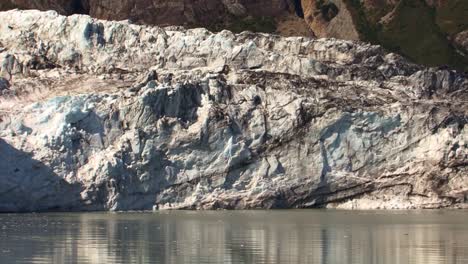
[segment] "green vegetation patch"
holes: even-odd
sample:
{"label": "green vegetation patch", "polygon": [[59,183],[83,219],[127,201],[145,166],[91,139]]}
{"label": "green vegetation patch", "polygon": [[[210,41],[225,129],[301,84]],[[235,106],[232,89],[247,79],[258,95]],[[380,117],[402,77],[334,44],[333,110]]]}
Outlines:
{"label": "green vegetation patch", "polygon": [[261,32],[266,33],[274,33],[277,29],[275,20],[271,17],[247,17],[245,18],[239,18],[235,20],[229,25],[228,24],[228,29],[236,33],[239,33],[243,31]]}
{"label": "green vegetation patch", "polygon": [[377,23],[371,23],[369,19],[373,16],[371,11],[366,12],[366,11],[362,4],[360,0],[344,0],[345,5],[350,12],[354,23],[360,35],[361,39],[376,44],[378,43],[377,35],[378,27]]}
{"label": "green vegetation patch", "polygon": [[[382,16],[381,11],[376,14],[372,13],[372,10],[366,10],[362,5],[360,0],[349,0],[345,2],[353,17],[354,22],[363,39],[372,43],[381,45],[387,49],[404,55],[415,62],[429,66],[448,65],[460,69],[467,69],[468,59],[459,54],[448,39],[446,33],[442,31],[436,21],[436,14],[435,9],[430,7],[422,0],[401,0],[395,8],[391,20],[384,24],[378,23],[377,17]],[[468,16],[464,19],[456,20],[461,22],[461,24],[468,23]],[[468,0],[460,0],[467,3]]]}
{"label": "green vegetation patch", "polygon": [[1,0],[1,1],[5,3],[0,3],[0,11],[12,9],[17,8],[17,6],[9,2],[4,2],[6,0]]}
{"label": "green vegetation patch", "polygon": [[208,29],[214,32],[218,32],[225,29],[229,30],[235,33],[239,33],[245,31],[259,32],[268,33],[272,33],[276,32],[277,27],[276,22],[273,17],[254,17],[250,16],[246,17],[236,17],[231,15],[231,16],[224,20],[217,23],[214,23],[208,26]]}
{"label": "green vegetation patch", "polygon": [[407,56],[417,62],[431,66],[447,64],[462,69],[465,65],[463,57],[457,53],[445,35],[439,29],[435,21],[435,15],[434,10],[428,6],[421,0],[402,0],[395,9],[394,16],[391,21],[383,26],[377,35],[378,41],[391,50],[399,52]]}
{"label": "green vegetation patch", "polygon": [[441,7],[437,8],[436,18],[436,22],[440,29],[446,33],[452,35],[468,29],[468,0],[449,0],[441,3]]}

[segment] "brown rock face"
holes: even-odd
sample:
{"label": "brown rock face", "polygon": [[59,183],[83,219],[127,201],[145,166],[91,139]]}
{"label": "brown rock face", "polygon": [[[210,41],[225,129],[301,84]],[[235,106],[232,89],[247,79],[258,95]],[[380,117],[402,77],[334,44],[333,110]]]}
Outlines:
{"label": "brown rock face", "polygon": [[247,30],[256,32],[277,33],[288,36],[311,36],[312,34],[303,20],[300,0],[169,0],[75,0],[71,1],[63,0],[37,0],[33,1],[21,0],[3,0],[0,4],[0,10],[6,10],[14,8],[27,9],[54,10],[63,15],[80,14],[88,14],[93,17],[109,20],[124,20],[128,19],[133,23],[165,26],[172,25],[178,25],[188,27],[204,27],[214,31],[219,31],[223,29],[228,29],[234,32],[239,32]]}
{"label": "brown rock face", "polygon": [[52,10],[56,10],[56,11],[62,14],[68,15],[78,13],[88,13],[89,8],[88,4],[88,0],[26,0],[2,0],[0,4],[0,10],[15,8],[26,9]]}
{"label": "brown rock face", "polygon": [[284,14],[285,10],[289,10],[289,4],[287,3],[291,1],[279,0],[243,0],[242,3],[252,15],[257,16],[278,16]]}
{"label": "brown rock face", "polygon": [[306,22],[317,37],[332,37],[351,40],[359,40],[360,37],[356,27],[353,22],[351,14],[342,0],[302,0],[302,6]]}
{"label": "brown rock face", "polygon": [[4,0],[0,5],[0,10],[15,8],[26,9],[55,10],[61,14],[68,15],[78,13],[85,13],[97,18],[112,20],[120,20],[129,19],[135,22],[148,24],[167,25],[178,25],[209,26],[212,24],[231,20],[235,17],[243,17],[247,16],[260,17],[279,17],[293,10],[292,3],[295,1],[287,0],[262,0],[258,1],[250,0],[144,0],[75,0],[71,1],[65,0]]}
{"label": "brown rock face", "polygon": [[468,55],[468,30],[466,30],[456,35],[455,39],[454,41],[457,47],[458,48],[466,55]]}
{"label": "brown rock face", "polygon": [[90,2],[90,15],[94,17],[111,20],[119,20],[130,19],[136,22],[149,24],[170,25],[201,24],[212,23],[217,17],[226,15],[221,1],[205,0],[198,0],[194,1],[186,0],[174,0],[170,1],[162,0],[129,0],[125,1],[107,0],[98,0]]}
{"label": "brown rock face", "polygon": [[233,19],[233,17],[243,17],[247,16],[260,17],[277,17],[289,12],[288,0],[262,0],[258,1],[248,0],[173,0],[169,1],[165,0],[128,0],[124,1],[108,0],[99,0],[90,2],[90,15],[98,18],[116,20],[121,20],[129,18],[141,23],[164,25],[192,25],[209,26],[215,23],[225,22]]}

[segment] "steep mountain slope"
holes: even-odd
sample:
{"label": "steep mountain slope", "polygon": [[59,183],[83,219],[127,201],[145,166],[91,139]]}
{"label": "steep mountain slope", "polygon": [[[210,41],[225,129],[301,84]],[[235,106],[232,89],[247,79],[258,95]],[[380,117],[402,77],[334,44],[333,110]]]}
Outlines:
{"label": "steep mountain slope", "polygon": [[321,37],[334,37],[353,40],[358,39],[380,44],[386,48],[404,55],[419,63],[430,65],[448,65],[461,69],[468,70],[468,51],[464,45],[458,44],[466,39],[464,34],[458,35],[462,32],[468,30],[468,1],[462,0],[446,0],[441,1],[423,0],[302,0],[306,20],[314,32]]}
{"label": "steep mountain slope", "polygon": [[76,15],[65,17],[52,12],[26,11],[0,12],[0,60],[1,64],[0,96],[0,211],[85,210],[197,209],[296,208],[323,207],[356,208],[417,208],[466,207],[468,199],[468,80],[465,75],[446,69],[429,69],[410,63],[396,54],[388,54],[378,46],[334,39],[314,39],[250,33],[236,35],[226,30],[215,34],[203,29],[190,30],[133,25],[126,22],[109,22]]}

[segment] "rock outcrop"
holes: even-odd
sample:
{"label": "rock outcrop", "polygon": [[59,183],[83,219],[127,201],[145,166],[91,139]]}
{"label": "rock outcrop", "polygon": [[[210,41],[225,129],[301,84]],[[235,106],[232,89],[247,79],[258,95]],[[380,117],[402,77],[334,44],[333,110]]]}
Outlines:
{"label": "rock outcrop", "polygon": [[203,29],[161,28],[98,20],[83,15],[61,16],[54,12],[24,11],[0,12],[0,58],[2,74],[9,84],[0,97],[0,211],[85,210],[222,209],[334,207],[356,209],[379,208],[383,209],[465,207],[468,199],[468,78],[448,69],[426,68],[410,63],[396,54],[386,53],[380,46],[333,39],[285,38],[273,35],[249,33],[235,34],[225,30],[215,34]]}

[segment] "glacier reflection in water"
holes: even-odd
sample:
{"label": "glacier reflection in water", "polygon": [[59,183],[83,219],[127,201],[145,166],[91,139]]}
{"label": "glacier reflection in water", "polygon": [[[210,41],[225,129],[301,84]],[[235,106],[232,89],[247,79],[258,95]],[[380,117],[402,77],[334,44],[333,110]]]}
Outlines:
{"label": "glacier reflection in water", "polygon": [[219,211],[211,212],[167,211],[151,213],[88,213],[0,215],[0,263],[388,263],[394,264],[419,263],[423,264],[440,263],[468,263],[468,211],[422,211],[416,212],[294,210],[275,211]]}

